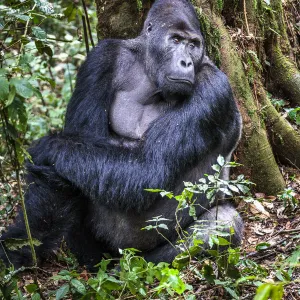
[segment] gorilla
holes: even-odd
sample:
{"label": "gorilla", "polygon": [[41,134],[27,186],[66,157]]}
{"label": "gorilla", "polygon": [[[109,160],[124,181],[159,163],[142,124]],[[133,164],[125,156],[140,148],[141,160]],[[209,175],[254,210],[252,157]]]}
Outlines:
{"label": "gorilla", "polygon": [[[140,35],[133,39],[124,40],[110,39],[102,40],[89,54],[79,71],[75,90],[67,109],[64,129],[60,133],[51,134],[37,141],[29,150],[33,162],[27,162],[26,207],[33,237],[43,243],[35,248],[39,261],[48,258],[64,241],[82,264],[91,265],[100,261],[104,253],[118,254],[118,249],[135,248],[141,250],[146,260],[156,262],[163,261],[170,262],[178,254],[178,250],[173,247],[155,231],[142,231],[146,221],[158,216],[169,219],[168,230],[161,229],[164,236],[175,243],[177,238],[175,212],[177,205],[176,200],[162,198],[159,194],[146,191],[149,187],[180,193],[183,187],[183,181],[195,182],[205,174],[213,174],[211,167],[220,155],[229,160],[240,138],[241,118],[226,76],[205,56],[205,45],[194,8],[189,0],[156,0],[149,12]],[[235,209],[228,203],[210,203],[205,195],[197,196],[196,214],[199,220],[210,220],[203,237],[206,241],[211,227],[216,225],[216,219],[231,222],[235,232],[231,242],[239,244],[242,237],[243,222]],[[7,262],[6,255],[15,266],[32,264],[29,248],[25,247],[18,251],[10,251],[4,247],[0,256]],[[1,238],[27,238],[21,211],[15,222]],[[188,231],[195,223],[185,208],[180,214],[180,226]],[[228,173],[224,172],[222,179],[228,179]]]}

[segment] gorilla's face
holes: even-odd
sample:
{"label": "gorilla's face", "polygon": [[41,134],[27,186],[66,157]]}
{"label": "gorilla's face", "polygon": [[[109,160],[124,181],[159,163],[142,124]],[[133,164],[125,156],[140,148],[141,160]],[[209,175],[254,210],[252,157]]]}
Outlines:
{"label": "gorilla's face", "polygon": [[187,96],[193,93],[196,77],[196,73],[200,68],[203,56],[203,40],[201,34],[193,29],[185,22],[181,21],[173,24],[167,29],[161,27],[156,30],[150,30],[149,35],[152,35],[150,45],[153,45],[148,53],[150,54],[152,63],[157,67],[151,71],[152,75],[155,80],[158,87],[162,91],[163,95],[182,95]]}

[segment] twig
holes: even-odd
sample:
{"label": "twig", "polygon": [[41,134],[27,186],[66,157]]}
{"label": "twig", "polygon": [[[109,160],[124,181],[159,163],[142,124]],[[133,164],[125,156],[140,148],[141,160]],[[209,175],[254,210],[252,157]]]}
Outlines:
{"label": "twig", "polygon": [[249,24],[248,23],[247,16],[246,1],[247,0],[243,0],[244,12],[245,21],[247,33],[248,36],[250,36]]}
{"label": "twig", "polygon": [[[266,249],[266,251],[271,250],[278,247],[281,244],[287,240],[287,238],[284,238],[278,242],[275,243],[277,244],[272,245]],[[259,256],[262,252],[258,251],[254,251],[256,252],[252,252],[246,255],[246,258],[255,257],[255,256]]]}
{"label": "twig", "polygon": [[89,47],[88,38],[86,24],[85,16],[82,16],[82,21],[84,33],[84,37],[86,49],[86,52],[89,53]]}
{"label": "twig", "polygon": [[[31,19],[29,18],[26,23],[25,28],[24,34],[23,37],[26,37],[28,32],[29,27],[29,23]],[[19,53],[21,54],[23,49],[24,45],[22,42],[21,44]],[[35,9],[36,5],[37,4],[34,4],[31,10],[32,12]],[[17,65],[19,64],[20,56],[19,56],[17,60]],[[31,14],[30,15],[31,17]]]}
{"label": "twig", "polygon": [[84,0],[82,0],[83,10],[84,8],[85,18],[87,23],[89,35],[92,46],[93,47],[95,46],[94,43],[93,39],[92,34],[90,23],[87,10],[86,5]]}
{"label": "twig", "polygon": [[282,230],[278,232],[277,232],[273,235],[266,241],[268,241],[277,236],[277,235],[289,233],[295,233],[300,232],[300,228],[296,228],[294,229],[286,230]]}

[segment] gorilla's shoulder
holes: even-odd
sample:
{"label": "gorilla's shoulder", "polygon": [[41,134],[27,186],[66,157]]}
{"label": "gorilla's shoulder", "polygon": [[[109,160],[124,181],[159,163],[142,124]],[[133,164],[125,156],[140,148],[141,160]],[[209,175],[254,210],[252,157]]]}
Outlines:
{"label": "gorilla's shoulder", "polygon": [[124,70],[125,67],[124,64],[128,66],[134,63],[137,59],[141,57],[143,46],[138,39],[130,39],[126,40],[118,39],[103,39],[98,42],[97,46],[94,47],[92,51],[88,54],[87,59],[89,66],[93,66],[95,67],[101,65],[101,68],[117,64]]}

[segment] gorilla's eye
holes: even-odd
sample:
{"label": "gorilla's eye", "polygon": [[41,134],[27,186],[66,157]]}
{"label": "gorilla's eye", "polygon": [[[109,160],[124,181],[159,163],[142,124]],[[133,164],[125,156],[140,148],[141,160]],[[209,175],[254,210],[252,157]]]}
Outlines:
{"label": "gorilla's eye", "polygon": [[196,43],[193,42],[189,43],[189,47],[192,49],[194,49],[196,45],[194,44]]}
{"label": "gorilla's eye", "polygon": [[176,36],[172,38],[172,39],[175,44],[179,44],[180,42],[180,38]]}

